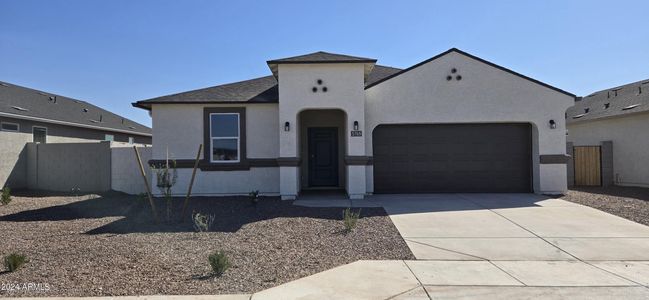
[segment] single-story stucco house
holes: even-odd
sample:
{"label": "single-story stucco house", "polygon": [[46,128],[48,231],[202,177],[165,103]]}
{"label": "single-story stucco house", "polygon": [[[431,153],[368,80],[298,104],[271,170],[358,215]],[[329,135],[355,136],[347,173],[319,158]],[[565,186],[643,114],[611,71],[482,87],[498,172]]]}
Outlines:
{"label": "single-story stucco house", "polygon": [[248,80],[139,101],[132,105],[151,111],[153,127],[153,163],[158,163],[169,154],[179,168],[176,193],[181,194],[186,191],[198,145],[205,144],[194,186],[196,195],[218,195],[245,194],[254,189],[268,195],[281,195],[281,199],[295,199],[303,190],[342,189],[351,198],[360,198],[373,193],[492,192],[528,192],[558,194],[567,191],[565,111],[574,104],[575,95],[494,64],[457,49],[451,49],[404,70],[378,65],[374,59],[322,52],[266,61],[272,75]]}
{"label": "single-story stucco house", "polygon": [[15,189],[27,187],[27,154],[26,147],[27,143],[93,143],[101,141],[110,141],[111,145],[151,144],[151,132],[150,128],[91,104],[87,102],[0,81],[0,188],[6,186]]}
{"label": "single-story stucco house", "polygon": [[[614,185],[649,187],[649,79],[595,92],[585,97],[577,99],[575,105],[567,110],[566,118],[568,133],[568,152],[573,152],[575,159],[569,170],[569,185]],[[589,162],[588,157],[580,158],[579,149],[592,150],[592,158]],[[594,174],[594,180],[588,180],[589,174]]]}

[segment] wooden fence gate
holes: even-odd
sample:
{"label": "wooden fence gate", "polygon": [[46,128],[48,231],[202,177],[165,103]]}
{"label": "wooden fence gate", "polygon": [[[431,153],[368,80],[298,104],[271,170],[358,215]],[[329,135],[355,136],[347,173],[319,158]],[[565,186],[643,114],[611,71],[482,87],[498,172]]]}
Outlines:
{"label": "wooden fence gate", "polygon": [[576,146],[574,149],[574,158],[575,186],[601,186],[601,151],[600,146]]}

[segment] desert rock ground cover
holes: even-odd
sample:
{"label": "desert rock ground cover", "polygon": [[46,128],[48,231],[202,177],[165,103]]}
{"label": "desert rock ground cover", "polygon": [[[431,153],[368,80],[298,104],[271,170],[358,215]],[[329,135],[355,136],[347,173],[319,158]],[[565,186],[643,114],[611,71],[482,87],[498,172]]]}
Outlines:
{"label": "desert rock ground cover", "polygon": [[648,226],[649,226],[649,188],[631,187],[612,186],[610,187],[580,187],[571,189],[562,199],[592,207]]}
{"label": "desert rock ground cover", "polygon": [[[65,296],[246,293],[254,292],[361,259],[413,259],[414,257],[382,208],[363,208],[357,228],[349,234],[343,233],[342,208],[313,208],[299,207],[275,198],[262,198],[256,207],[245,197],[214,198],[198,197],[192,199],[183,223],[154,225],[148,205],[137,197],[116,193],[76,196],[29,193],[14,196],[11,205],[0,206],[0,255],[18,252],[27,255],[29,262],[13,274],[0,269],[0,283],[15,289],[0,291],[0,296]],[[207,256],[218,249],[226,252],[232,265],[222,277],[211,277]],[[190,218],[191,211],[216,215],[211,232],[195,233]],[[25,291],[23,284],[41,284],[40,288]],[[176,215],[183,199],[174,199]],[[161,216],[164,209],[163,202],[160,198],[157,204]]]}

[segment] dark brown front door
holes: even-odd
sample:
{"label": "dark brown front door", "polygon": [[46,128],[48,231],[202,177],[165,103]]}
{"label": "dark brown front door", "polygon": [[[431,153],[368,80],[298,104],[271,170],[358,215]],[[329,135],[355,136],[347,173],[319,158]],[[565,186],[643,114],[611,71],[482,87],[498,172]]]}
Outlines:
{"label": "dark brown front door", "polygon": [[420,193],[443,192],[531,192],[531,126],[527,124],[418,124],[416,125],[380,125],[373,132],[374,182],[375,193]]}
{"label": "dark brown front door", "polygon": [[308,172],[309,186],[314,187],[333,187],[338,186],[338,149],[337,128],[308,128]]}

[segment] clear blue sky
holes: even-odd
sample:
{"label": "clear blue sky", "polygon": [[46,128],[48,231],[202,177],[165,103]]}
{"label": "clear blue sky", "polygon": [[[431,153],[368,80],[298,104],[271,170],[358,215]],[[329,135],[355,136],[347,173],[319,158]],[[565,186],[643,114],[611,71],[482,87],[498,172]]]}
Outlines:
{"label": "clear blue sky", "polygon": [[152,124],[145,111],[131,107],[132,101],[271,74],[264,61],[320,50],[376,58],[380,64],[398,67],[407,67],[454,47],[579,95],[622,84],[649,78],[649,1],[365,1],[188,1],[62,1],[0,0],[0,80],[84,100],[147,125]]}

